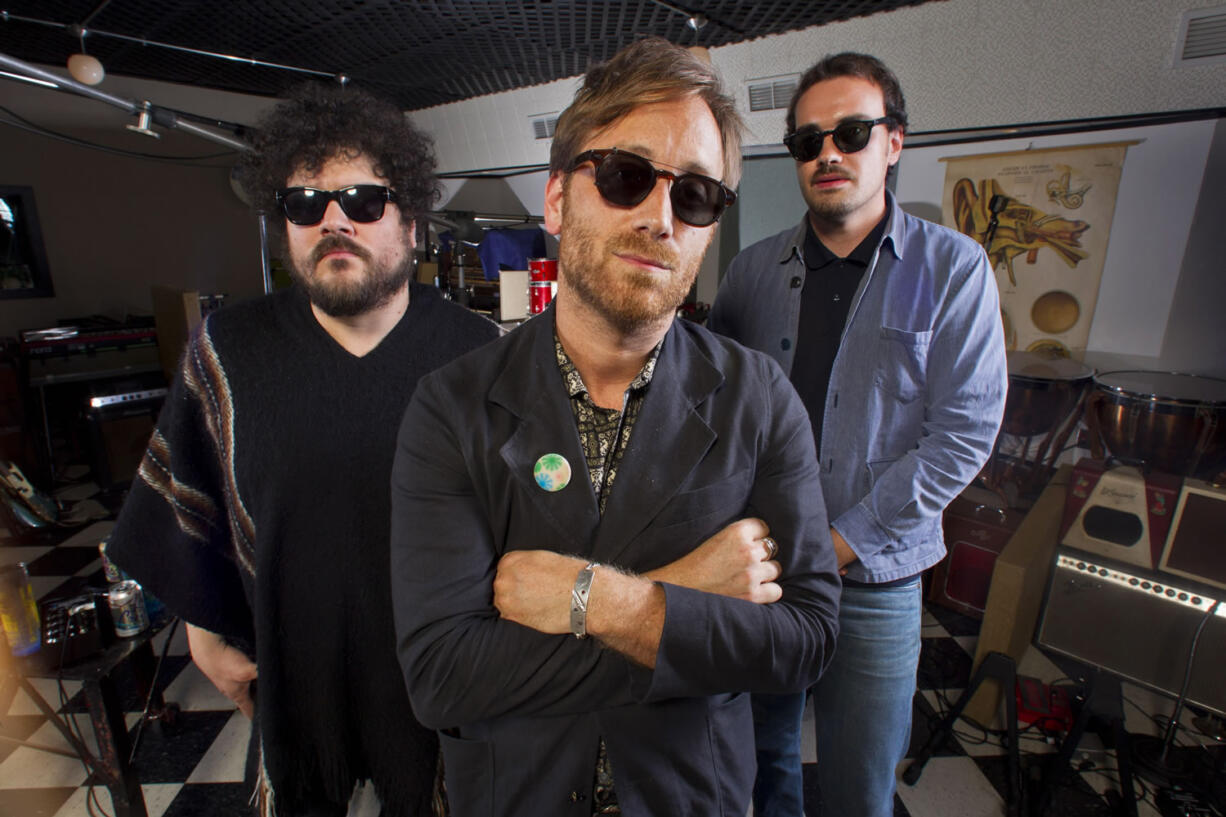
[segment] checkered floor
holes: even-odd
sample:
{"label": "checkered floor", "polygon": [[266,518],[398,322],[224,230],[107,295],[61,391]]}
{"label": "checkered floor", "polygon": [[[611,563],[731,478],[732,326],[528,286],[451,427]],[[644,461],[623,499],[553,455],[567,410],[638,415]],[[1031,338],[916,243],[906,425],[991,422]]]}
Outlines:
{"label": "checkered floor", "polygon": [[[173,723],[151,722],[144,727],[136,758],[149,817],[248,815],[249,790],[241,783],[249,726],[244,717],[193,667],[180,629],[171,643],[158,679],[166,700],[178,704],[181,711]],[[67,749],[65,740],[22,691],[7,713],[0,713],[0,815],[15,817],[83,817],[114,813],[107,789],[93,782],[79,760],[21,745],[14,741]],[[900,783],[894,809],[899,817],[982,817],[1004,814],[1005,757],[999,738],[962,721],[954,736],[928,763],[915,787]],[[911,749],[912,756],[968,682],[979,622],[931,605],[924,617],[923,646]],[[97,544],[110,528],[110,522],[99,521],[59,543],[28,544],[0,531],[0,564],[26,561],[38,597],[62,595],[69,582],[85,579],[102,584]],[[1104,815],[1112,813],[1104,793],[1118,788],[1114,756],[1095,736],[1087,734],[1074,757],[1081,771],[1072,782],[1056,787],[1049,815]],[[1159,734],[1154,718],[1171,713],[1171,701],[1125,684],[1127,726],[1131,733]],[[92,747],[92,731],[76,684],[36,680],[34,686],[69,722],[74,722]],[[1067,678],[1077,670],[1058,666],[1032,646],[1018,672],[1050,682]],[[812,713],[806,712],[806,808],[810,817],[820,814],[813,774]],[[1056,748],[1036,732],[1025,732],[1020,742],[1024,769],[1033,767]],[[372,795],[362,790],[356,796],[350,815],[374,816],[379,811]],[[1141,817],[1158,815],[1153,787],[1148,786],[1138,810]],[[133,695],[126,705],[129,729],[134,736],[142,702]],[[1186,749],[1202,762],[1209,765],[1213,759],[1202,749]],[[1190,743],[1195,739],[1185,732],[1179,742]],[[160,653],[166,633],[154,642]]]}

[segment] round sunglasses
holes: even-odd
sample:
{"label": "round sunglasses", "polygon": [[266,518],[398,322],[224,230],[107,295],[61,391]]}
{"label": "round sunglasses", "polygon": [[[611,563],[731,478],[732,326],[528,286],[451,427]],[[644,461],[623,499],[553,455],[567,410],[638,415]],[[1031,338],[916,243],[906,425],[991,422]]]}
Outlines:
{"label": "round sunglasses", "polygon": [[868,120],[847,120],[828,130],[822,130],[814,125],[805,126],[785,136],[783,141],[792,157],[799,162],[809,162],[819,157],[826,136],[831,136],[835,146],[841,153],[848,154],[858,152],[866,147],[871,137],[873,126],[890,122],[892,118],[888,115],[876,119]]}
{"label": "round sunglasses", "polygon": [[697,227],[709,226],[717,221],[727,207],[736,201],[736,193],[717,180],[703,175],[685,172],[679,173],[658,169],[647,158],[615,148],[591,150],[579,154],[572,162],[568,172],[572,172],[588,161],[595,165],[595,185],[602,198],[614,205],[626,207],[637,206],[650,195],[658,179],[663,178],[670,181],[669,197],[674,215],[684,223]]}
{"label": "round sunglasses", "polygon": [[386,202],[394,200],[395,192],[386,186],[367,184],[361,184],[330,191],[307,187],[292,187],[277,191],[275,197],[287,220],[298,226],[313,226],[321,222],[330,202],[337,201],[346,217],[355,223],[374,223],[383,217]]}

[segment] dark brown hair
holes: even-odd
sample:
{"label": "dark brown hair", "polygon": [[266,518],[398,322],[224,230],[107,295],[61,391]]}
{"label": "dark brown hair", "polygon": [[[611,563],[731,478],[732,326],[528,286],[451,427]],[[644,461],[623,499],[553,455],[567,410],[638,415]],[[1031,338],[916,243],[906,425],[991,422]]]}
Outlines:
{"label": "dark brown hair", "polygon": [[905,102],[898,79],[893,72],[875,57],[861,53],[844,52],[839,54],[829,55],[807,70],[802,77],[789,105],[786,118],[786,133],[793,133],[796,128],[796,110],[800,97],[818,82],[848,76],[856,77],[869,81],[882,90],[885,113],[891,120],[888,124],[889,129],[905,131],[908,123]]}

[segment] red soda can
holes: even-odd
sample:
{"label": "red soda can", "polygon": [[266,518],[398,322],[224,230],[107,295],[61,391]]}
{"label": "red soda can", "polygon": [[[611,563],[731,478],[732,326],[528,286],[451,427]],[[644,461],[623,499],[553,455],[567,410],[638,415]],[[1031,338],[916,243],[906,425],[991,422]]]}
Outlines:
{"label": "red soda can", "polygon": [[530,278],[529,283],[529,301],[528,310],[531,315],[541,314],[556,295],[557,285],[557,261],[552,259],[540,259],[529,259]]}

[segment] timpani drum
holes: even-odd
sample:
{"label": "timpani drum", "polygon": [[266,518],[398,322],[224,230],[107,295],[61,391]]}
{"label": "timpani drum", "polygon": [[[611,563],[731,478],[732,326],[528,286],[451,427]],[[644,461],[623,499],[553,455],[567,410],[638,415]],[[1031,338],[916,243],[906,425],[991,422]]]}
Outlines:
{"label": "timpani drum", "polygon": [[1095,389],[1087,407],[1087,419],[1093,433],[1095,425],[1108,452],[1118,460],[1177,475],[1215,481],[1226,472],[1226,380],[1201,375],[1137,370],[1121,370],[1102,373],[1095,378]]}
{"label": "timpani drum", "polygon": [[1082,396],[1093,380],[1094,369],[1070,358],[1056,357],[1029,351],[1010,351],[1007,355],[1009,385],[1002,427],[1003,432],[1018,436],[1031,436],[1050,433],[1060,427],[1077,407]]}

